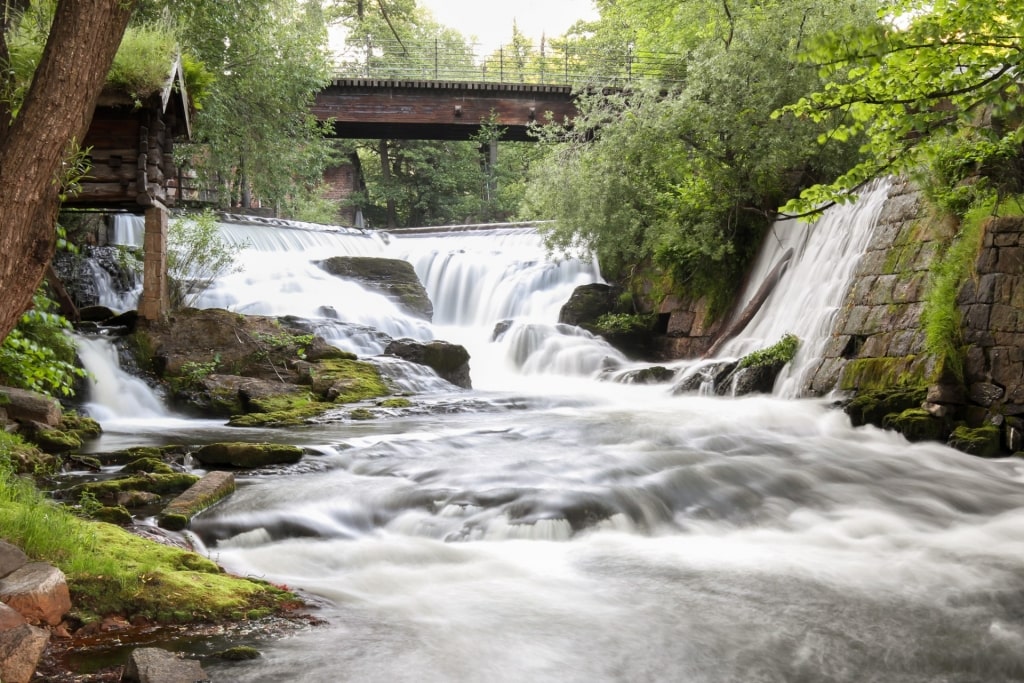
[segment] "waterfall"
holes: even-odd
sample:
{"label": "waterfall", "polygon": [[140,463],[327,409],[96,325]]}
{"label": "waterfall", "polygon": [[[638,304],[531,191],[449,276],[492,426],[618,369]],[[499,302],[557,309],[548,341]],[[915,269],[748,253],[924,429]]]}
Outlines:
{"label": "waterfall", "polygon": [[780,374],[775,387],[776,394],[787,397],[800,395],[806,373],[816,365],[832,332],[834,320],[843,303],[860,256],[865,252],[888,194],[890,181],[873,182],[854,203],[830,207],[816,222],[809,223],[792,220],[779,221],[772,228],[754,264],[746,289],[739,299],[738,311],[743,308],[778,261],[791,248],[793,253],[789,266],[759,310],[745,327],[719,350],[718,358],[735,358],[771,345],[788,333],[795,335],[802,341],[797,355]]}
{"label": "waterfall", "polygon": [[142,249],[144,244],[145,224],[144,216],[133,214],[120,214],[113,214],[113,226],[111,244]]}
{"label": "waterfall", "polygon": [[109,420],[165,418],[169,415],[161,400],[143,380],[124,371],[121,367],[116,348],[110,339],[103,337],[92,337],[76,336],[75,340],[83,367],[90,373],[89,398],[85,408],[90,415],[102,423]]}

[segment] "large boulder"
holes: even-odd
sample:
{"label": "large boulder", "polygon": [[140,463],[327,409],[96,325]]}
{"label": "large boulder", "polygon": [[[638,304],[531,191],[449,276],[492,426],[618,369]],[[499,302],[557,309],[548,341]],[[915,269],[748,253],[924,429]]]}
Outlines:
{"label": "large boulder", "polygon": [[50,633],[46,630],[26,624],[22,624],[11,629],[0,632],[0,680],[4,683],[29,683],[49,642]]}
{"label": "large boulder", "polygon": [[159,648],[139,648],[134,650],[130,656],[121,680],[133,683],[193,683],[209,680],[200,663],[194,660],[184,659],[173,653]]}
{"label": "large boulder", "polygon": [[469,361],[470,355],[464,347],[444,341],[419,342],[411,339],[404,338],[393,340],[385,349],[383,353],[432,368],[440,377],[457,386],[468,389],[472,387],[470,375]]}
{"label": "large boulder", "polygon": [[59,403],[54,399],[43,394],[31,391],[9,387],[0,387],[0,404],[4,409],[8,419],[21,423],[35,422],[50,427],[55,427],[60,423],[62,414]]}
{"label": "large boulder", "polygon": [[432,319],[433,307],[428,295],[410,263],[404,260],[375,257],[362,257],[336,256],[316,263],[323,269],[336,276],[357,281],[368,289],[376,291],[393,300],[408,312],[428,320]]}
{"label": "large boulder", "polygon": [[230,443],[216,443],[203,446],[193,453],[193,457],[203,465],[212,466],[227,466],[243,468],[255,468],[278,464],[292,464],[298,462],[304,453],[301,448],[292,445],[265,443],[232,442]]}
{"label": "large boulder", "polygon": [[600,283],[592,283],[576,287],[568,300],[560,309],[558,323],[585,327],[593,324],[597,319],[606,314],[618,312],[619,306],[619,298],[623,289]]}
{"label": "large boulder", "polygon": [[16,610],[30,622],[57,625],[71,608],[70,595],[64,574],[57,568],[43,562],[31,562],[19,568],[0,580],[0,599],[10,607]]}
{"label": "large boulder", "polygon": [[27,564],[29,560],[27,556],[22,549],[6,541],[0,540],[0,578],[4,577]]}

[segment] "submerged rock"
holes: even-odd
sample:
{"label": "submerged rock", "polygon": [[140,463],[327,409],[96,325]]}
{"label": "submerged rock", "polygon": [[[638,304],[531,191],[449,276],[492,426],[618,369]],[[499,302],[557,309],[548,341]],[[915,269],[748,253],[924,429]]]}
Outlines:
{"label": "submerged rock", "polygon": [[398,357],[408,361],[430,367],[443,379],[457,386],[468,389],[472,388],[469,364],[470,355],[464,347],[444,341],[419,342],[411,339],[405,338],[394,340],[385,348],[384,353]]}
{"label": "submerged rock", "polygon": [[134,650],[130,656],[121,681],[136,683],[195,683],[210,680],[198,661],[183,658],[164,649],[147,647]]}
{"label": "submerged rock", "polygon": [[242,468],[255,468],[278,464],[292,464],[299,461],[303,454],[302,449],[296,446],[283,444],[235,442],[231,443],[218,443],[205,445],[193,453],[193,457],[204,465],[223,465]]}
{"label": "submerged rock", "polygon": [[432,321],[433,307],[426,290],[416,274],[412,264],[405,260],[376,257],[362,257],[336,256],[316,263],[327,272],[339,277],[355,280],[369,289],[376,291],[393,300],[408,312]]}

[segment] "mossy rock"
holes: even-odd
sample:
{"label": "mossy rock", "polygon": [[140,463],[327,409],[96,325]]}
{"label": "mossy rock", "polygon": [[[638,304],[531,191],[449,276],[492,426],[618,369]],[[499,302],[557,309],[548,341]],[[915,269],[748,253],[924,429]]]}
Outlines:
{"label": "mossy rock", "polygon": [[887,414],[883,419],[882,428],[896,430],[911,442],[924,441],[943,441],[948,433],[948,428],[942,419],[934,416],[924,409],[918,408],[911,408],[898,413]]}
{"label": "mossy rock", "polygon": [[298,462],[303,454],[302,449],[296,446],[284,444],[233,442],[205,445],[193,453],[193,457],[204,465],[211,466],[228,466],[242,468],[256,468],[278,464],[292,464]]}
{"label": "mossy rock", "polygon": [[1000,456],[1000,429],[994,425],[987,424],[980,427],[972,428],[962,425],[956,427],[949,438],[948,445],[969,454],[987,458]]}
{"label": "mossy rock", "polygon": [[114,524],[121,526],[127,526],[133,524],[133,519],[131,513],[124,507],[119,505],[117,506],[104,506],[92,512],[89,516],[98,521]]}
{"label": "mossy rock", "polygon": [[882,428],[885,417],[891,414],[900,414],[907,410],[919,408],[926,398],[928,389],[923,385],[919,386],[896,388],[888,390],[867,391],[859,393],[845,406],[844,410],[849,415],[854,426],[861,426],[868,423]]}
{"label": "mossy rock", "polygon": [[346,359],[330,359],[317,362],[311,370],[312,388],[320,399],[336,403],[349,403],[386,396],[391,393],[376,366],[368,362]]}
{"label": "mossy rock", "polygon": [[141,474],[137,476],[133,476],[80,484],[72,488],[69,492],[72,498],[78,498],[81,493],[89,493],[101,500],[109,500],[116,499],[117,493],[125,491],[143,491],[160,494],[179,493],[186,490],[200,478],[196,475],[181,473],[172,474]]}
{"label": "mossy rock", "polygon": [[299,394],[289,394],[252,401],[249,407],[254,411],[243,415],[234,415],[228,422],[229,426],[250,427],[285,427],[306,424],[313,418],[332,408],[332,404],[314,400],[307,392]]}
{"label": "mossy rock", "polygon": [[80,415],[70,411],[63,414],[59,427],[62,431],[76,433],[81,439],[94,438],[100,436],[102,432],[101,424],[92,418]]}
{"label": "mossy rock", "polygon": [[358,408],[351,411],[349,414],[350,419],[358,421],[363,421],[376,419],[377,415],[368,409],[362,408]]}
{"label": "mossy rock", "polygon": [[243,661],[256,659],[262,656],[260,652],[255,648],[248,646],[236,646],[214,654],[214,658],[222,659],[228,661]]}
{"label": "mossy rock", "polygon": [[138,473],[142,472],[154,474],[173,474],[174,470],[170,465],[158,459],[151,457],[142,457],[127,463],[121,470],[122,473]]}
{"label": "mossy rock", "polygon": [[26,436],[44,452],[54,454],[60,454],[72,452],[81,448],[83,442],[80,436],[74,432],[51,428],[39,428],[28,432]]}
{"label": "mossy rock", "polygon": [[376,405],[383,408],[389,408],[394,409],[407,408],[412,406],[412,403],[409,399],[401,397],[396,397],[379,401]]}

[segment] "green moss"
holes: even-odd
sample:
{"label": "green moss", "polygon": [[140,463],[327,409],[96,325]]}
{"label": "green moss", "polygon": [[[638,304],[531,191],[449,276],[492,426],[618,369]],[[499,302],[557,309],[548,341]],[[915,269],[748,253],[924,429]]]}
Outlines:
{"label": "green moss", "polygon": [[980,427],[972,428],[962,425],[955,428],[948,441],[950,446],[966,453],[983,457],[994,457],[1000,455],[1000,435],[998,427],[987,424]]}
{"label": "green moss", "polygon": [[144,457],[132,461],[128,463],[122,468],[121,472],[126,473],[135,473],[144,472],[154,474],[173,474],[174,470],[171,466],[161,460],[151,457]]}
{"label": "green moss", "polygon": [[166,529],[174,531],[180,531],[186,528],[190,521],[190,517],[184,514],[176,513],[163,513],[159,519],[159,526]]}
{"label": "green moss", "polygon": [[412,406],[412,402],[405,398],[398,397],[386,399],[377,403],[378,406],[384,408],[407,408]]}
{"label": "green moss", "polygon": [[252,400],[249,407],[253,411],[247,414],[232,416],[228,423],[232,426],[244,426],[248,427],[259,426],[272,427],[295,426],[307,423],[309,419],[329,410],[332,404],[314,400],[308,393],[285,394],[259,399]]}
{"label": "green moss", "polygon": [[744,356],[739,361],[739,368],[751,368],[771,366],[781,366],[791,361],[797,352],[800,342],[794,334],[786,334],[777,342],[771,346]]}
{"label": "green moss", "polygon": [[81,484],[71,490],[73,497],[85,491],[99,499],[111,499],[120,491],[145,491],[153,493],[179,493],[187,489],[200,478],[196,475],[181,473],[172,474],[146,474],[142,475]]}
{"label": "green moss", "polygon": [[319,391],[327,398],[336,403],[350,403],[385,396],[391,393],[375,365],[363,361],[344,359],[329,359],[317,362],[311,372],[314,382],[314,389]]}
{"label": "green moss", "polygon": [[259,467],[271,464],[299,462],[303,454],[302,449],[296,446],[287,444],[233,442],[210,444],[203,446],[194,453],[194,457],[203,464],[212,465],[228,465],[238,467]]}
{"label": "green moss", "polygon": [[849,415],[854,426],[861,426],[867,424],[872,424],[880,427],[884,426],[887,415],[899,415],[908,410],[919,409],[927,395],[927,389],[922,385],[885,390],[865,391],[860,393],[845,406],[845,412]]}
{"label": "green moss", "polygon": [[82,440],[78,435],[72,432],[65,432],[58,429],[45,428],[35,431],[30,434],[29,438],[45,452],[54,454],[65,453],[79,449],[82,445]]}
{"label": "green moss", "polygon": [[358,408],[351,411],[349,414],[350,419],[360,421],[376,419],[377,416],[370,410],[363,408]]}
{"label": "green moss", "polygon": [[899,413],[892,413],[885,415],[882,421],[882,426],[887,429],[891,429],[900,433],[910,441],[940,441],[944,439],[947,433],[947,428],[943,420],[932,415],[926,410],[919,408],[909,408]]}
{"label": "green moss", "polygon": [[854,359],[845,364],[838,386],[844,390],[873,391],[884,391],[899,388],[924,386],[929,380],[925,372],[927,365],[917,357],[912,355],[901,357],[885,357]]}
{"label": "green moss", "polygon": [[100,424],[94,419],[84,416],[79,415],[73,411],[68,411],[63,414],[59,427],[62,431],[74,433],[82,439],[99,437],[102,433],[102,429]]}
{"label": "green moss", "polygon": [[141,616],[163,623],[182,623],[212,621],[238,617],[254,611],[269,612],[294,600],[294,596],[269,584],[226,574],[214,563],[196,554],[150,542],[106,524],[89,524],[86,532],[94,537],[96,548],[92,552],[104,555],[104,566],[112,563],[118,567],[115,573],[67,571],[75,615],[87,622],[109,614]]}
{"label": "green moss", "polygon": [[651,314],[607,313],[600,316],[590,325],[585,327],[598,334],[628,334],[646,332],[652,329],[655,321],[655,316]]}
{"label": "green moss", "polygon": [[103,506],[90,513],[90,516],[95,520],[123,526],[132,524],[133,520],[132,516],[126,508],[122,506]]}

